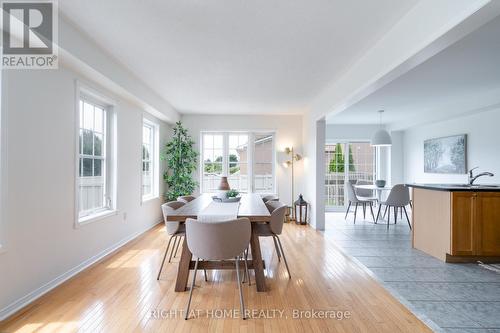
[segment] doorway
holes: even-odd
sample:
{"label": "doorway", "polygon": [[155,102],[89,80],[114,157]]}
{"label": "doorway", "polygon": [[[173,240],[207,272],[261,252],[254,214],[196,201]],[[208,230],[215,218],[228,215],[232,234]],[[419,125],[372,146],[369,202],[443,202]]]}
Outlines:
{"label": "doorway", "polygon": [[346,181],[356,182],[361,180],[364,181],[373,182],[376,174],[376,149],[367,142],[337,142],[327,143],[325,147],[325,207],[326,211],[341,211],[346,209],[348,200],[345,186]]}

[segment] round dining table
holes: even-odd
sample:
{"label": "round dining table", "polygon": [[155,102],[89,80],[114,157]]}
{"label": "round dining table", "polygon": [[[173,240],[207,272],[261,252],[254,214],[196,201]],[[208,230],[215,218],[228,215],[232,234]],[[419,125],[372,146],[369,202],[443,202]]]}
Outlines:
{"label": "round dining table", "polygon": [[392,186],[389,186],[379,187],[373,184],[362,184],[358,185],[354,185],[353,184],[354,188],[359,189],[376,191],[376,195],[379,203],[380,201],[381,203],[382,191],[390,191],[392,188]]}

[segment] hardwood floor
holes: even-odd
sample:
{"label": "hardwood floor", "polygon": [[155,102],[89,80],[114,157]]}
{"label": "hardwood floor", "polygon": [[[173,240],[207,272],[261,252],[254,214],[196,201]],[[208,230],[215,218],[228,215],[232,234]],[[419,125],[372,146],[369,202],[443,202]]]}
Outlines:
{"label": "hardwood floor", "polygon": [[[375,281],[363,268],[339,251],[331,238],[308,227],[288,224],[281,237],[292,275],[290,281],[283,262],[278,263],[272,239],[262,239],[263,257],[266,262],[266,278],[270,291],[263,293],[256,292],[253,275],[251,286],[243,285],[245,304],[248,310],[254,310],[252,318],[244,321],[238,318],[220,318],[222,310],[239,309],[238,291],[235,271],[218,271],[208,272],[209,283],[203,280],[203,273],[197,275],[197,287],[193,294],[192,310],[199,311],[199,317],[185,321],[181,313],[187,302],[188,292],[176,293],[174,289],[179,254],[173,263],[165,265],[161,280],[157,282],[156,275],[167,243],[163,225],[159,225],[95,265],[68,281],[5,321],[0,323],[0,332],[70,332],[74,331],[131,332],[237,331],[244,332],[278,331],[297,332],[431,332],[428,328]],[[294,310],[336,310],[325,315],[350,314],[349,318],[339,319],[305,318],[310,312],[302,312],[303,318],[293,318]],[[270,318],[257,318],[267,314]],[[281,318],[278,311],[284,311]]]}

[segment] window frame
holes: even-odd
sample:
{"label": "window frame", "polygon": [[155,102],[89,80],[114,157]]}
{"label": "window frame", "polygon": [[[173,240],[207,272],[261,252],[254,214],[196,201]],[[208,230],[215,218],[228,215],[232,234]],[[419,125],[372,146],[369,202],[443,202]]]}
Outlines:
{"label": "window frame", "polygon": [[[349,172],[349,145],[357,143],[367,143],[371,142],[367,139],[330,139],[326,141],[325,146],[330,146],[338,144],[341,144],[343,152],[342,152],[344,160],[344,175],[347,176]],[[378,171],[380,168],[379,164],[380,160],[380,154],[379,147],[372,147],[373,151],[372,161],[373,165],[373,170],[372,174],[374,181],[377,179]],[[347,207],[347,191],[344,190],[344,206],[334,206],[326,205],[326,197],[325,200],[325,208],[327,212],[335,212],[344,211]],[[325,177],[328,173],[328,163],[325,159]],[[344,180],[348,179],[346,176]],[[326,182],[324,186],[326,188]]]}
{"label": "window frame", "polygon": [[[97,90],[78,81],[76,82],[75,115],[75,213],[75,218],[74,227],[78,228],[82,226],[117,214],[117,169],[116,156],[117,152],[116,123],[117,119],[115,109],[116,103],[111,99],[102,94]],[[104,161],[105,193],[106,206],[95,210],[83,216],[80,215],[80,192],[79,188],[80,180],[80,131],[82,124],[80,124],[80,101],[85,101],[104,110],[103,139]]]}
{"label": "window frame", "polygon": [[[159,134],[160,129],[157,123],[143,116],[141,130],[141,139],[140,158],[141,162],[140,164],[141,186],[140,190],[141,198],[141,204],[151,200],[157,199],[160,197],[159,192],[159,179],[160,165],[159,146],[160,148],[159,139],[160,135]],[[143,161],[144,163],[142,147],[143,149],[143,135],[144,127],[149,127],[152,131],[152,148],[150,151],[150,161],[151,181],[151,185],[152,189],[151,194],[145,195],[142,194],[143,182]],[[153,157],[151,159],[151,153],[153,153]]]}
{"label": "window frame", "polygon": [[[199,175],[200,193],[211,193],[204,189],[203,183],[204,173],[204,152],[205,148],[204,143],[204,135],[209,134],[223,136],[223,145],[222,149],[223,153],[222,170],[221,175],[225,175],[229,177],[229,164],[230,166],[229,155],[230,148],[229,145],[229,135],[235,134],[248,135],[248,148],[247,161],[241,163],[246,163],[248,172],[248,191],[243,193],[256,193],[264,195],[271,194],[277,195],[278,189],[278,185],[276,175],[277,160],[276,151],[276,130],[200,130],[199,149],[200,158],[199,161]],[[256,163],[254,154],[255,142],[255,137],[260,134],[270,134],[272,137],[272,171],[273,189],[268,192],[255,192],[255,176],[254,172]]]}

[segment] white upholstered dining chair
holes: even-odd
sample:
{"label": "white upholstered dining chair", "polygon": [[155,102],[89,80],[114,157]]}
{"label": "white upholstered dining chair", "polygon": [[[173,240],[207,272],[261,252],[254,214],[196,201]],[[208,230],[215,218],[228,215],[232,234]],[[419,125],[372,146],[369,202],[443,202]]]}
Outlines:
{"label": "white upholstered dining chair", "polygon": [[402,184],[397,184],[392,188],[386,201],[384,202],[380,202],[379,208],[377,213],[377,217],[375,223],[378,222],[382,206],[385,205],[386,206],[384,216],[388,209],[387,220],[387,228],[389,228],[390,217],[391,213],[390,211],[393,207],[394,217],[394,222],[397,223],[397,217],[398,209],[402,210],[401,211],[401,216],[404,210],[410,231],[412,228],[411,223],[409,217],[407,213],[406,206],[411,205],[409,189],[406,185]]}
{"label": "white upholstered dining chair", "polygon": [[249,246],[251,234],[251,225],[248,218],[240,218],[230,221],[205,223],[192,219],[187,219],[186,224],[186,236],[188,248],[196,258],[193,277],[189,294],[189,298],[185,314],[185,319],[188,319],[189,313],[199,260],[220,260],[235,259],[235,266],[240,299],[241,314],[245,320],[245,310],[240,278],[239,263],[244,254],[244,252]]}
{"label": "white upholstered dining chair", "polygon": [[173,238],[174,242],[172,248],[170,252],[169,262],[171,262],[172,255],[177,252],[177,249],[182,239],[185,234],[185,224],[180,222],[167,222],[168,215],[172,213],[177,209],[185,205],[185,202],[175,201],[164,203],[161,207],[163,215],[165,225],[167,233],[170,236],[161,265],[157,278],[159,280],[168,252],[171,243]]}
{"label": "white upholstered dining chair", "polygon": [[282,232],[285,217],[287,209],[286,205],[278,201],[267,201],[266,205],[268,209],[271,214],[271,219],[269,223],[261,224],[263,223],[254,225],[255,231],[259,237],[272,237],[274,242],[277,253],[278,259],[280,261],[282,256],[283,257],[289,278],[291,278],[291,276],[287,262],[279,236]]}

